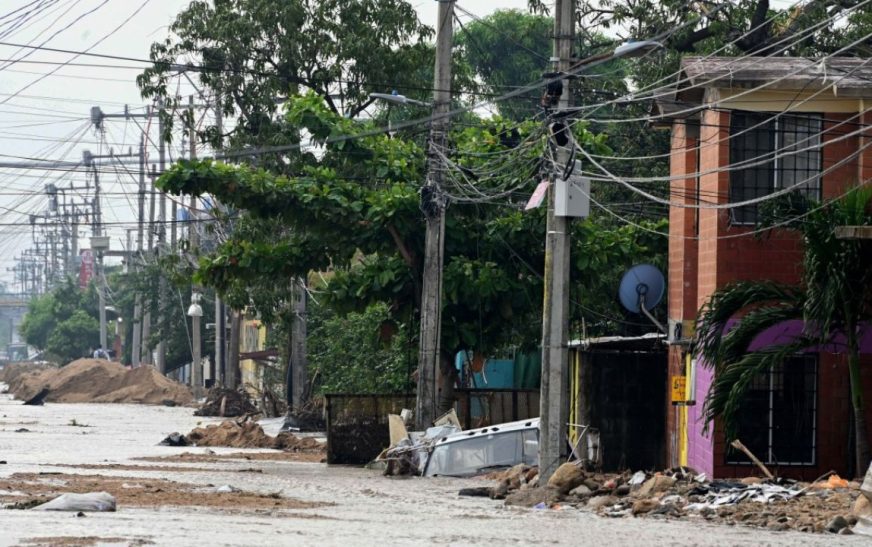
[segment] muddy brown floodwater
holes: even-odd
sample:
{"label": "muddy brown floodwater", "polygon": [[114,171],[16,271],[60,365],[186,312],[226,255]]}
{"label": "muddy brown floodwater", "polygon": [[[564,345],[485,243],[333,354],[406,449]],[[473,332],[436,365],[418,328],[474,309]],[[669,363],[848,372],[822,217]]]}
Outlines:
{"label": "muddy brown floodwater", "polygon": [[457,497],[460,488],[490,484],[478,479],[385,479],[378,472],[346,467],[328,467],[309,454],[285,454],[269,450],[156,446],[159,441],[174,431],[185,432],[217,420],[194,417],[190,408],[115,404],[50,404],[31,408],[0,394],[0,462],[0,501],[3,505],[51,497],[59,493],[106,489],[119,499],[116,513],[90,513],[80,518],[74,514],[0,509],[0,546],[60,545],[65,546],[128,545],[341,545],[345,547],[367,545],[646,545],[655,546],[694,545],[728,546],[735,545],[867,545],[868,538],[803,534],[710,524],[702,520],[611,519],[570,508],[559,510],[520,509],[487,499]]}

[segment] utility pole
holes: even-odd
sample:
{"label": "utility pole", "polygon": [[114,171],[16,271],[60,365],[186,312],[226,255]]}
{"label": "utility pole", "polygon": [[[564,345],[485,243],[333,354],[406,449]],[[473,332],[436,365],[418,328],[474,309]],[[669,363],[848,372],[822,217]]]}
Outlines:
{"label": "utility pole", "polygon": [[302,276],[292,281],[292,308],[293,316],[289,367],[293,367],[291,372],[288,376],[291,380],[289,412],[299,408],[303,405],[308,379],[307,370],[308,366],[307,353],[307,297],[306,278]]}
{"label": "utility pole", "polygon": [[[144,237],[145,191],[145,135],[141,135],[139,151],[139,167],[137,215],[137,235],[135,251],[132,255],[130,264],[131,270],[134,274],[138,271],[138,266],[143,249]],[[141,291],[137,291],[135,295],[132,330],[131,365],[135,367],[139,366],[141,358],[142,334],[142,298]]]}
{"label": "utility pole", "polygon": [[[568,376],[569,261],[570,257],[569,218],[555,215],[555,193],[557,184],[568,184],[557,171],[570,161],[570,144],[557,147],[555,173],[552,177],[548,199],[544,277],[541,386],[540,400],[539,483],[545,485],[560,463],[566,447]],[[553,57],[555,73],[565,73],[571,68],[574,34],[575,0],[556,0],[555,11]],[[562,111],[570,107],[570,79],[564,79],[558,108]],[[566,126],[558,123],[551,126],[567,131]]]}
{"label": "utility pole", "polygon": [[[214,315],[215,337],[214,351],[215,355],[213,366],[214,366],[214,373],[212,377],[215,382],[225,383],[225,320],[224,305],[216,290],[215,293],[215,306]],[[216,156],[220,156],[221,151],[223,148],[223,115],[221,103],[221,97],[218,93],[215,98],[215,123],[219,138]],[[217,202],[212,205],[217,208]]]}
{"label": "utility pole", "polygon": [[[192,361],[191,384],[196,397],[199,393],[203,386],[203,377],[201,347],[201,323],[202,309],[200,313],[192,315]],[[189,251],[195,259],[197,255],[198,239],[197,226],[195,221],[196,197],[190,196],[190,202],[189,221],[188,225]],[[196,156],[196,129],[193,122],[194,106],[194,99],[192,94],[189,98],[189,110],[191,117],[189,131],[189,159],[194,160]],[[192,287],[192,295],[198,291],[198,287]]]}
{"label": "utility pole", "polygon": [[[159,100],[158,128],[159,138],[159,166],[161,175],[166,169],[166,143],[164,137],[164,126],[163,117],[165,113],[163,102]],[[158,235],[159,242],[158,249],[158,257],[165,251],[166,237],[166,196],[161,192],[159,206],[159,220],[160,224]],[[162,274],[159,279],[158,312],[161,327],[165,328],[167,320],[166,313],[166,303],[167,284],[166,279]],[[166,334],[162,333],[157,348],[157,370],[162,374],[166,375]]]}
{"label": "utility pole", "polygon": [[444,151],[451,97],[451,60],[453,33],[454,0],[439,0],[434,80],[434,105],[429,144],[427,181],[421,191],[421,207],[426,223],[424,266],[422,285],[419,358],[416,410],[416,426],[422,430],[430,426],[436,418],[440,404],[450,399],[449,391],[452,378],[441,371],[441,335],[442,275],[444,252],[445,215],[446,199],[442,192],[444,166],[440,156]]}

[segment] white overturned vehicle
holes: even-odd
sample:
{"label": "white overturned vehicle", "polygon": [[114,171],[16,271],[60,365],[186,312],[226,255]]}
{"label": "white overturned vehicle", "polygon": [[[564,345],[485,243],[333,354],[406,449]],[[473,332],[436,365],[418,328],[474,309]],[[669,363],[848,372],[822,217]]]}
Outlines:
{"label": "white overturned vehicle", "polygon": [[379,459],[387,462],[386,474],[420,474],[426,476],[452,476],[457,477],[472,476],[521,464],[538,465],[539,418],[535,418],[464,431],[455,425],[443,425],[430,428],[424,433],[407,434],[382,454]]}

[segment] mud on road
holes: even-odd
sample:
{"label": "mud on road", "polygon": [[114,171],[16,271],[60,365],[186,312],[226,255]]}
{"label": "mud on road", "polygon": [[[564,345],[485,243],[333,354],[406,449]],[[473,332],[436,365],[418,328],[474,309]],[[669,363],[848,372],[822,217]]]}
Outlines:
{"label": "mud on road", "polygon": [[[80,519],[71,513],[49,513],[24,510],[0,510],[0,546],[13,545],[414,545],[452,544],[469,545],[556,545],[598,544],[670,546],[679,545],[866,545],[864,538],[777,532],[696,521],[660,519],[610,519],[574,509],[542,510],[508,507],[486,499],[457,497],[458,489],[490,483],[473,479],[383,478],[378,472],[355,468],[329,466],[272,450],[156,446],[168,434],[214,423],[212,419],[194,417],[190,408],[115,404],[48,404],[43,407],[27,407],[0,395],[0,462],[0,500],[25,500],[36,494],[103,488],[119,495],[116,513],[89,513]],[[239,491],[217,492],[225,484]]]}

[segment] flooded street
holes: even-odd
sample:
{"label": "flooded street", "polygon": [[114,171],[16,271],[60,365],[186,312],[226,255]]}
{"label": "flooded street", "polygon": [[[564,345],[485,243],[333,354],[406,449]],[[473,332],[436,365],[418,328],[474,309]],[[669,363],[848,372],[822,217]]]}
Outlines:
{"label": "flooded street", "polygon": [[[0,484],[17,484],[17,489],[0,489],[5,502],[26,501],[45,489],[80,489],[92,485],[109,490],[118,500],[118,512],[86,514],[7,510],[0,511],[0,545],[321,545],[542,544],[697,545],[802,545],[866,544],[862,538],[771,532],[738,527],[649,519],[606,519],[568,507],[561,510],[516,509],[488,499],[457,497],[459,488],[484,484],[480,479],[386,479],[378,472],[302,461],[268,460],[243,455],[267,452],[226,448],[175,448],[156,445],[168,434],[219,420],[194,417],[190,408],[107,404],[48,404],[43,407],[27,407],[3,394],[0,399],[0,461]],[[202,455],[192,459],[154,459],[187,453]],[[217,489],[228,484],[235,491],[223,494]]]}

